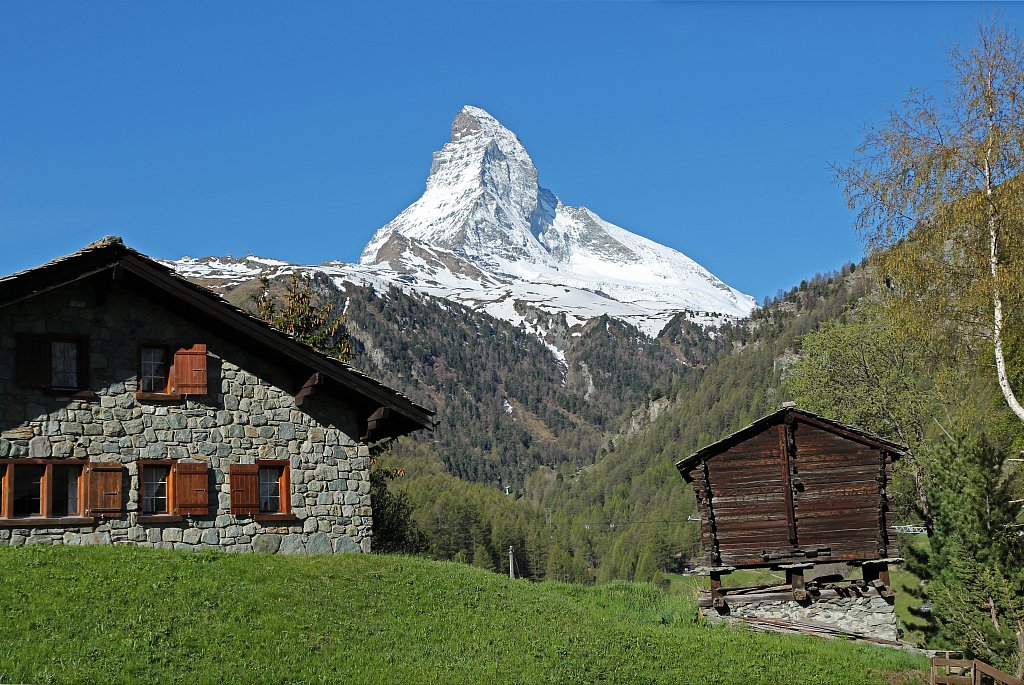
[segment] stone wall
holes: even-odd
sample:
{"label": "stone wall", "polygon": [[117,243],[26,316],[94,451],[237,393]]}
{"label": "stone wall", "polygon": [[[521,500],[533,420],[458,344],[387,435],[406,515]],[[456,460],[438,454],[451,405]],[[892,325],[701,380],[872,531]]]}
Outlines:
{"label": "stone wall", "polygon": [[711,622],[727,621],[732,617],[762,618],[794,622],[808,622],[826,625],[844,631],[863,634],[872,638],[894,641],[898,640],[897,620],[892,602],[882,597],[840,597],[823,599],[809,603],[799,603],[795,601],[762,601],[730,604],[726,614],[720,614],[716,609],[708,608],[703,610],[705,617]]}
{"label": "stone wall", "polygon": [[[124,463],[125,515],[82,526],[54,527],[0,526],[0,546],[39,543],[70,544],[119,543],[175,549],[199,548],[290,553],[319,553],[370,550],[372,517],[369,489],[369,460],[366,446],[356,445],[357,415],[341,401],[318,392],[308,398],[299,410],[289,390],[296,383],[292,373],[143,298],[117,286],[100,298],[90,286],[68,285],[0,311],[0,457],[83,458]],[[15,384],[15,342],[17,333],[67,333],[88,335],[92,398],[59,397]],[[139,524],[139,459],[170,458],[208,463],[212,474],[210,514],[173,523]],[[137,400],[138,347],[141,342],[175,344],[206,343],[208,352],[208,395],[175,401]],[[253,463],[257,458],[290,460],[291,506],[297,520],[265,524],[230,514],[230,463]]]}

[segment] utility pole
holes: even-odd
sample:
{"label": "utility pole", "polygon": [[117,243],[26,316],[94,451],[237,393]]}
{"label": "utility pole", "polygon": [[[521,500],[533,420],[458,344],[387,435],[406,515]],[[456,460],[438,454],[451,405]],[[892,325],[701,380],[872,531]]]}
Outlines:
{"label": "utility pole", "polygon": [[513,546],[509,545],[509,579],[515,579],[515,568],[514,553]]}

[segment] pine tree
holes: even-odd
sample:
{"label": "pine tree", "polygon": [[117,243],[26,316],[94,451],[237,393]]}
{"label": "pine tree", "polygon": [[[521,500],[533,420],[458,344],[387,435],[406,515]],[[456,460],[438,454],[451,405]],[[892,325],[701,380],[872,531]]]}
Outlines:
{"label": "pine tree", "polygon": [[265,274],[260,277],[260,291],[251,297],[257,315],[275,327],[328,356],[347,361],[351,353],[349,338],[345,325],[345,316],[335,315],[335,302],[328,300],[316,305],[317,298],[313,289],[313,279],[309,276],[293,272],[286,282],[280,305],[271,294],[271,282]]}

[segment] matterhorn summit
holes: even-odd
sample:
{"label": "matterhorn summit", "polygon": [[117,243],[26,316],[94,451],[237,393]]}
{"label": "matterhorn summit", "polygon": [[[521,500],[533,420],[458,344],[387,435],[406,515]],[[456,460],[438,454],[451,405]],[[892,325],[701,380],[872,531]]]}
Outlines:
{"label": "matterhorn summit", "polygon": [[588,208],[563,205],[553,193],[539,185],[537,168],[517,136],[481,108],[465,106],[453,120],[451,141],[435,153],[423,195],[373,236],[361,255],[363,266],[380,266],[430,282],[427,289],[484,309],[501,318],[518,320],[526,307],[566,315],[570,325],[605,314],[627,321],[654,336],[676,312],[687,311],[696,319],[734,318],[747,315],[755,304],[752,298],[730,287],[687,256],[609,223]]}
{"label": "matterhorn summit", "polygon": [[[538,170],[518,137],[483,109],[466,105],[454,118],[450,142],[435,152],[423,195],[372,236],[357,265],[335,262],[297,268],[327,273],[342,288],[345,282],[403,289],[455,301],[525,327],[549,341],[552,324],[566,331],[604,314],[627,322],[655,337],[670,319],[680,312],[700,323],[716,324],[748,314],[755,304],[753,299],[727,285],[684,254],[609,223],[589,209],[563,205],[554,193],[538,185]],[[276,260],[250,256],[242,259],[224,258],[182,259],[172,264],[182,275],[226,291],[259,275],[282,275],[298,267]]]}

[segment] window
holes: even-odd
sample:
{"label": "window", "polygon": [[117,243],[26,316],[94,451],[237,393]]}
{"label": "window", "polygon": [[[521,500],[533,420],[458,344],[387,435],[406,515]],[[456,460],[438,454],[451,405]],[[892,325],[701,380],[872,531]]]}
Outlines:
{"label": "window", "polygon": [[70,341],[51,341],[50,345],[51,351],[51,387],[56,388],[65,388],[76,389],[80,387],[78,362],[79,358],[79,343]]}
{"label": "window", "polygon": [[259,509],[261,513],[280,513],[281,485],[282,468],[274,467],[261,467],[258,469],[260,497]]}
{"label": "window", "polygon": [[144,393],[168,393],[170,364],[168,358],[168,351],[166,347],[158,346],[141,346],[140,351],[140,373],[139,377],[140,391]]}
{"label": "window", "polygon": [[12,485],[13,493],[13,517],[41,516],[43,511],[42,506],[42,496],[46,467],[38,464],[25,464],[13,469]]}
{"label": "window", "polygon": [[143,482],[142,513],[148,515],[170,514],[169,504],[169,483],[171,470],[170,466],[159,465],[147,466],[143,471]]}
{"label": "window", "polygon": [[197,344],[176,349],[167,345],[145,343],[139,347],[139,386],[137,398],[144,400],[176,400],[185,395],[207,395],[207,379],[206,348],[205,344]]}
{"label": "window", "polygon": [[16,377],[19,385],[63,392],[72,391],[78,394],[92,394],[87,391],[88,381],[88,339],[82,336],[68,335],[18,335],[16,345]]}
{"label": "window", "polygon": [[231,485],[231,513],[240,516],[252,516],[259,520],[268,521],[294,519],[290,504],[290,462],[286,460],[257,460],[255,464],[232,464],[229,469]]}
{"label": "window", "polygon": [[196,463],[171,460],[144,459],[139,461],[139,498],[141,509],[140,522],[180,520],[183,515],[202,516],[209,513],[208,465],[202,462]]}
{"label": "window", "polygon": [[53,481],[52,494],[52,514],[57,517],[76,516],[80,514],[82,466],[70,466],[63,464],[53,464],[51,468]]}
{"label": "window", "polygon": [[87,522],[83,517],[86,460],[70,459],[0,459],[0,521],[15,521],[25,524],[44,522],[61,523]]}

